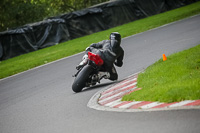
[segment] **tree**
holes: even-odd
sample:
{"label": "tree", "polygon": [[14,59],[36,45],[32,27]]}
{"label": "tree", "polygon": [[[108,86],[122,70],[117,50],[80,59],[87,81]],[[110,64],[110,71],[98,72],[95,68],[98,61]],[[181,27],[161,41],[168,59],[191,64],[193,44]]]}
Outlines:
{"label": "tree", "polygon": [[89,7],[90,6],[104,2],[110,0],[11,0],[2,0],[1,4],[0,5],[0,12],[1,10],[0,17],[0,32],[12,28],[24,25],[24,24],[31,23],[43,20],[43,19],[51,16],[55,16],[60,14],[72,12],[78,10]]}

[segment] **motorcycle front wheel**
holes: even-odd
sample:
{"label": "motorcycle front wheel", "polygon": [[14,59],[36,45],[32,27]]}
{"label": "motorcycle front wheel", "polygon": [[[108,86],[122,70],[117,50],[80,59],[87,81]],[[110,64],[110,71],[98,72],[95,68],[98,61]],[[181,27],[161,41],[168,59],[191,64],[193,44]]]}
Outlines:
{"label": "motorcycle front wheel", "polygon": [[88,80],[90,75],[93,70],[93,67],[89,65],[84,66],[83,68],[76,77],[72,85],[72,89],[74,92],[78,92],[82,91],[82,90],[86,85],[87,80]]}

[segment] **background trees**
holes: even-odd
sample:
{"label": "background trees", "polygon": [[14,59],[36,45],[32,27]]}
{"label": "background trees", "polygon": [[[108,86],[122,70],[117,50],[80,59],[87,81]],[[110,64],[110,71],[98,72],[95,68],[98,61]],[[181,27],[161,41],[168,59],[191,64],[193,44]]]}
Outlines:
{"label": "background trees", "polygon": [[55,16],[59,14],[72,12],[78,10],[89,7],[90,6],[104,2],[110,0],[1,0],[0,9],[0,32],[16,27],[21,26],[28,23],[31,23],[43,20],[43,19],[51,16]]}

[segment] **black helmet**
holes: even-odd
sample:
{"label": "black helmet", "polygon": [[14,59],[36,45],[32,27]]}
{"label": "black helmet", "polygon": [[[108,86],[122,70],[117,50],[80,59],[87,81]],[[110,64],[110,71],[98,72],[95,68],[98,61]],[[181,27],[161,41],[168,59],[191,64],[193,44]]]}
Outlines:
{"label": "black helmet", "polygon": [[117,32],[112,32],[110,35],[110,40],[117,40],[120,45],[121,42],[121,35]]}

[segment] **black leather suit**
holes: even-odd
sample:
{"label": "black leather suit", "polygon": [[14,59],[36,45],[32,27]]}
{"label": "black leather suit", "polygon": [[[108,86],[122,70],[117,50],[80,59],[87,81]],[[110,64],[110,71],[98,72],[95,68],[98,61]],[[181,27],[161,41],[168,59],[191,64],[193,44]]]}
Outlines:
{"label": "black leather suit", "polygon": [[107,72],[108,71],[110,74],[110,80],[116,80],[118,79],[118,75],[116,70],[113,64],[114,64],[119,67],[121,67],[123,64],[124,51],[120,45],[121,42],[119,42],[116,40],[104,40],[98,43],[94,43],[90,45],[89,49],[86,50],[86,52],[90,51],[96,54],[100,55],[100,56],[104,61],[104,66]]}

